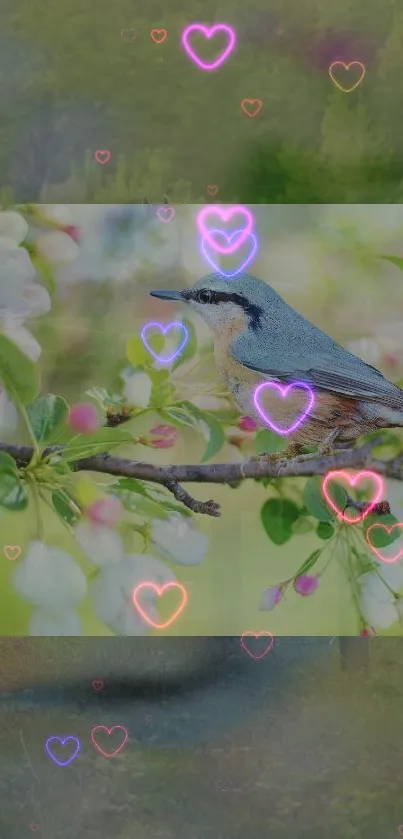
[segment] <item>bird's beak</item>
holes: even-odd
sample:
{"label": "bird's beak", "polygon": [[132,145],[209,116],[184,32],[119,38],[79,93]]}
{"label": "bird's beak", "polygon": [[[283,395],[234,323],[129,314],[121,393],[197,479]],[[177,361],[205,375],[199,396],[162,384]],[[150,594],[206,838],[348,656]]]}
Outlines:
{"label": "bird's beak", "polygon": [[157,298],[168,300],[179,300],[183,301],[182,291],[170,290],[157,290],[155,291],[149,291],[150,295]]}

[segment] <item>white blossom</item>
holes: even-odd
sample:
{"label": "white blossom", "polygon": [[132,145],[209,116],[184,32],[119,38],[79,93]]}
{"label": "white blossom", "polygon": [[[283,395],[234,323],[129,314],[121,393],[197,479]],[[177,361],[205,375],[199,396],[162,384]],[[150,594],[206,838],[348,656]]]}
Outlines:
{"label": "white blossom", "polygon": [[80,253],[80,249],[70,236],[62,231],[55,230],[39,234],[36,243],[36,247],[41,256],[51,263],[57,264],[68,263],[75,261]]}
{"label": "white blossom", "polygon": [[119,535],[113,529],[103,525],[92,524],[90,521],[82,521],[75,527],[75,538],[90,561],[101,568],[109,564],[114,566],[122,560],[124,555],[122,541]]}
{"label": "white blossom", "polygon": [[87,582],[84,574],[72,556],[59,548],[54,546],[49,547],[37,539],[31,543],[25,556],[19,564],[14,576],[14,588],[19,595],[33,604],[54,612],[76,606],[85,597],[87,590]]}
{"label": "white blossom", "polygon": [[152,390],[152,382],[149,376],[143,372],[139,372],[131,375],[126,381],[124,388],[124,394],[130,405],[141,408],[148,408]]}
{"label": "white blossom", "polygon": [[401,562],[388,565],[378,563],[378,571],[370,571],[361,576],[358,580],[361,590],[360,606],[362,613],[368,624],[380,629],[387,629],[397,621],[400,616],[397,606],[397,599],[393,596],[403,588],[403,568]]}
{"label": "white blossom", "polygon": [[36,609],[32,615],[29,624],[29,636],[82,636],[83,632],[80,618],[73,610],[65,611],[60,611],[56,614],[47,611],[43,609]]}
{"label": "white blossom", "polygon": [[151,528],[151,538],[154,544],[158,546],[159,551],[172,562],[182,565],[190,566],[200,564],[205,557],[208,547],[208,537],[194,528],[193,521],[175,513],[168,520],[154,519]]}

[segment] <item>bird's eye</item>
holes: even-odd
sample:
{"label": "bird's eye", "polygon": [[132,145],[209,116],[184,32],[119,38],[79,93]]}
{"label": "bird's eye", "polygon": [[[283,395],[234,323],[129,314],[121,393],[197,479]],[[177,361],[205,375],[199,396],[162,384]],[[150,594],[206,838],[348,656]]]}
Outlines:
{"label": "bird's eye", "polygon": [[201,290],[198,295],[198,300],[202,303],[208,303],[212,302],[213,294],[211,290],[205,289],[207,290]]}

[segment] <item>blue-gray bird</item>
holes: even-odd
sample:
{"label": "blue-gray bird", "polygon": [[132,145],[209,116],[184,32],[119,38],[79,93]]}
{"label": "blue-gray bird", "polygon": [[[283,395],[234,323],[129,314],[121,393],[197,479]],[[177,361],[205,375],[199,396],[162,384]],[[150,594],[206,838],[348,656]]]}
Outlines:
{"label": "blue-gray bird", "polygon": [[[306,383],[315,395],[314,405],[307,418],[288,438],[290,444],[284,455],[299,456],[302,446],[317,445],[317,453],[332,452],[334,440],[351,442],[363,434],[382,428],[403,426],[403,390],[388,380],[376,369],[349,352],[292,308],[268,284],[257,278],[244,273],[230,280],[219,274],[210,274],[199,280],[192,288],[179,291],[152,291],[150,295],[166,300],[182,301],[206,321],[213,333],[216,364],[227,387],[241,411],[263,424],[254,402],[254,392],[259,384],[269,381],[284,385],[295,382]],[[291,426],[297,412],[301,413],[306,405],[306,390],[292,390],[293,399],[279,399],[275,393],[264,403],[265,411],[271,415],[281,427]]]}

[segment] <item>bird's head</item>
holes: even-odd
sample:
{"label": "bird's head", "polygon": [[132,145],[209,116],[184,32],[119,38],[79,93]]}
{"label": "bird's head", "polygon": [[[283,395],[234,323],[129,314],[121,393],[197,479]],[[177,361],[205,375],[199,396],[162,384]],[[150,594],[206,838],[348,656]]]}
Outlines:
{"label": "bird's head", "polygon": [[270,306],[270,295],[277,296],[275,292],[264,282],[247,274],[239,274],[236,279],[228,279],[219,274],[209,274],[198,281],[192,288],[179,291],[151,291],[151,295],[162,299],[180,301],[186,303],[194,311],[200,315],[213,330],[219,330],[222,326],[232,323],[238,323],[247,329],[257,330],[261,324],[261,319]]}

